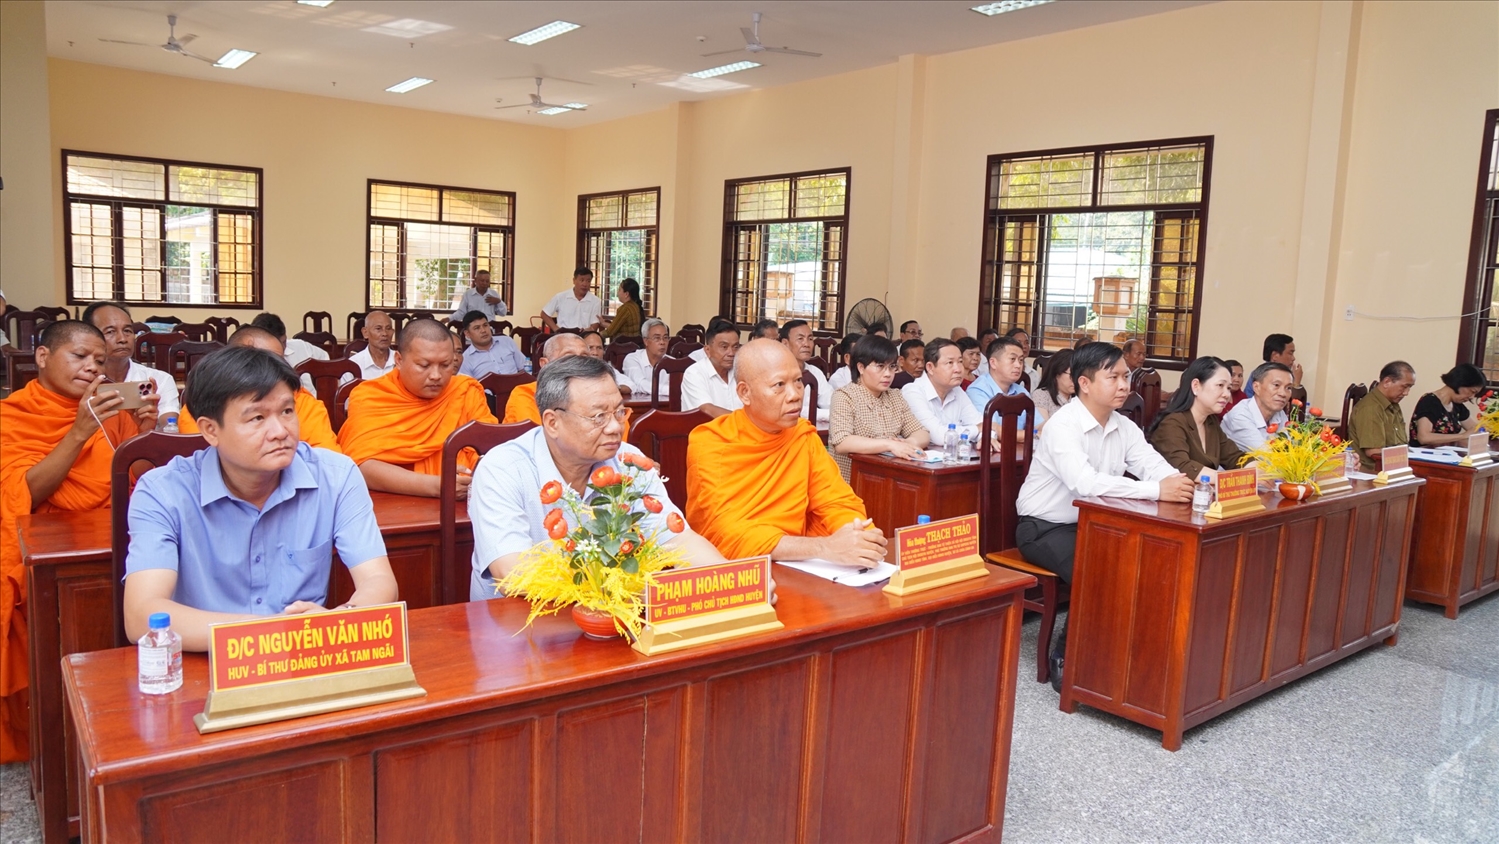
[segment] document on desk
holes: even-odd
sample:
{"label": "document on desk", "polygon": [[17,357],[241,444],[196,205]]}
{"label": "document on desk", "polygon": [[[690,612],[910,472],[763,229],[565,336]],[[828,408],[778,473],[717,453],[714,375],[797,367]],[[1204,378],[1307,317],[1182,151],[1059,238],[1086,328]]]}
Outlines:
{"label": "document on desk", "polygon": [[878,583],[888,580],[897,569],[895,565],[885,562],[880,562],[871,567],[845,565],[821,559],[814,558],[800,561],[776,561],[776,565],[784,565],[800,571],[844,585],[861,586]]}
{"label": "document on desk", "polygon": [[1408,456],[1412,459],[1457,465],[1463,457],[1450,447],[1429,448],[1419,447],[1410,447]]}

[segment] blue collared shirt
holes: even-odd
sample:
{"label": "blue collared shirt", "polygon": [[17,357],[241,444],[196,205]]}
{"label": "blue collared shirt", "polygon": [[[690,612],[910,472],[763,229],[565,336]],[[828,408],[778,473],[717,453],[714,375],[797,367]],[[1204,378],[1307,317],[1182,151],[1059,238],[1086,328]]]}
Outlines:
{"label": "blue collared shirt", "polygon": [[[988,371],[984,371],[969,385],[966,391],[969,398],[981,415],[988,403],[999,391],[999,386]],[[1029,395],[1023,384],[1018,381],[1011,384],[1010,388],[1003,394],[1007,396]],[[1018,421],[1018,430],[1023,432],[1027,430],[1028,414],[1022,414]],[[994,418],[996,422],[1000,419],[997,413]]]}
{"label": "blue collared shirt", "polygon": [[488,374],[513,374],[524,371],[526,359],[520,352],[514,341],[506,336],[493,336],[493,341],[489,349],[481,349],[472,345],[464,352],[460,373],[480,380]]}
{"label": "blue collared shirt", "polygon": [[[483,600],[496,597],[495,580],[489,574],[489,565],[502,556],[523,552],[549,539],[543,523],[548,511],[562,508],[570,530],[578,526],[561,502],[543,506],[539,492],[548,481],[564,482],[551,456],[543,428],[537,427],[487,452],[476,467],[470,488],[468,509],[474,532],[473,572],[470,600]],[[647,515],[637,524],[642,536],[648,538],[657,532],[664,538],[671,536],[666,527],[668,514],[681,512],[668,496],[658,470],[652,473],[646,491],[662,503],[662,512]],[[623,473],[629,470],[618,459],[626,453],[643,454],[633,446],[623,442],[614,458],[594,464],[589,473],[602,466],[610,466]],[[637,512],[644,508],[637,502]]]}
{"label": "blue collared shirt", "polygon": [[333,550],[349,568],[387,554],[373,511],[370,495],[358,467],[348,457],[301,443],[277,486],[260,510],[233,495],[224,482],[216,446],[179,458],[142,476],[131,498],[129,516],[130,539],[125,574],[151,569],[166,569],[178,572],[173,601],[205,611],[273,615],[298,600],[325,603]]}

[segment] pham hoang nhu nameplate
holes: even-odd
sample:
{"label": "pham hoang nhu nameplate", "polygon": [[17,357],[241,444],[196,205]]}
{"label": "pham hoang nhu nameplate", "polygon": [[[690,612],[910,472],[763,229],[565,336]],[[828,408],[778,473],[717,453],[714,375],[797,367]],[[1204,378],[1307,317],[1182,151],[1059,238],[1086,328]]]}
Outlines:
{"label": "pham hoang nhu nameplate", "polygon": [[646,625],[632,647],[643,654],[653,655],[783,628],[770,601],[770,557],[764,556],[705,566],[682,568],[653,573],[646,580]]}

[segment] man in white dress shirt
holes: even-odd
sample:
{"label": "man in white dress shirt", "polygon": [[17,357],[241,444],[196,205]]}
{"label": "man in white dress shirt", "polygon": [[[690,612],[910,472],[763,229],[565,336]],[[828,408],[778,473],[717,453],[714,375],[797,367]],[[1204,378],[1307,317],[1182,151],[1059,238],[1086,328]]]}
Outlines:
{"label": "man in white dress shirt", "polygon": [[[259,314],[252,320],[251,325],[267,331],[281,341],[285,349],[284,356],[287,361],[294,369],[307,360],[329,361],[329,355],[321,348],[301,339],[287,337],[287,330],[283,320],[277,315],[268,312]],[[310,392],[316,393],[310,374],[302,374],[300,379],[304,387]]]}
{"label": "man in white dress shirt", "polygon": [[498,293],[490,289],[490,271],[480,269],[474,276],[472,286],[464,291],[452,316],[454,321],[464,319],[471,311],[479,311],[489,319],[508,315],[508,310],[505,303]]}
{"label": "man in white dress shirt", "polygon": [[165,372],[133,361],[137,335],[132,326],[132,317],[124,305],[111,302],[97,302],[88,306],[82,314],[82,320],[99,330],[105,338],[106,354],[104,375],[114,383],[152,381],[159,398],[157,406],[159,424],[164,425],[166,416],[180,413],[180,401],[178,388],[172,376]]}
{"label": "man in white dress shirt", "polygon": [[588,267],[580,267],[575,270],[571,289],[559,292],[544,307],[540,315],[545,324],[554,332],[562,329],[581,330],[602,328],[602,301],[590,291],[594,274]]}
{"label": "man in white dress shirt", "polygon": [[1250,375],[1255,390],[1251,397],[1236,404],[1221,418],[1221,430],[1245,452],[1260,448],[1270,437],[1269,425],[1276,425],[1277,429],[1284,428],[1288,420],[1286,408],[1292,396],[1294,377],[1292,370],[1283,363],[1267,362],[1257,367]]}
{"label": "man in white dress shirt", "polygon": [[[1088,343],[1072,355],[1071,371],[1076,387],[1076,399],[1065,404],[1048,420],[1044,436],[1037,438],[1032,463],[1017,498],[1016,544],[1026,561],[1053,572],[1065,582],[1072,582],[1078,515],[1074,499],[1099,496],[1190,503],[1193,491],[1192,480],[1174,469],[1147,441],[1138,427],[1117,412],[1130,393],[1129,372],[1120,349],[1105,343]],[[1053,641],[1051,655],[1051,683],[1060,690],[1066,625]],[[1123,477],[1127,471],[1140,480]]]}
{"label": "man in white dress shirt", "polygon": [[494,335],[489,319],[482,311],[475,310],[467,313],[463,319],[463,331],[470,345],[463,353],[459,373],[479,380],[490,374],[514,374],[524,371],[526,359],[512,339],[503,335]]}
{"label": "man in white dress shirt", "polygon": [[[387,312],[376,310],[370,312],[365,316],[361,330],[361,336],[368,342],[365,348],[349,356],[349,360],[359,366],[362,380],[372,380],[380,377],[394,368],[394,357],[391,352],[395,334],[393,321]],[[354,379],[351,375],[346,374],[340,377],[340,386]]]}
{"label": "man in white dress shirt", "polygon": [[706,330],[704,350],[707,359],[691,365],[684,374],[681,386],[681,411],[700,409],[716,418],[740,408],[742,403],[738,396],[733,368],[735,358],[740,347],[740,337],[738,329],[734,324],[725,320],[718,320],[710,324]]}
{"label": "man in white dress shirt", "polygon": [[832,393],[826,376],[820,368],[807,364],[815,356],[815,346],[812,329],[806,320],[794,319],[782,325],[779,331],[780,342],[797,358],[803,372],[810,372],[817,383],[818,394],[816,411],[814,416],[810,404],[804,402],[801,414],[815,425],[827,423],[829,417]]}
{"label": "man in white dress shirt", "polygon": [[[605,351],[603,338],[601,333],[594,330],[582,332],[582,338],[585,345],[585,355],[600,360],[605,360],[604,351]],[[616,369],[611,364],[610,368],[613,373],[618,387],[624,400],[628,400],[633,393],[633,386],[629,380],[622,371]]]}
{"label": "man in white dress shirt", "polygon": [[902,394],[914,415],[929,432],[933,448],[943,448],[949,425],[955,425],[958,437],[967,432],[971,441],[976,441],[982,417],[961,387],[965,372],[961,351],[955,342],[938,337],[926,345],[924,351],[924,374],[913,382],[902,387]]}
{"label": "man in white dress shirt", "polygon": [[[627,355],[624,362],[624,373],[631,383],[634,397],[650,397],[652,388],[654,368],[661,358],[665,356],[671,339],[669,327],[659,318],[648,318],[642,325],[643,348]],[[666,378],[663,378],[660,389],[661,393],[660,398],[666,398],[667,388]]]}

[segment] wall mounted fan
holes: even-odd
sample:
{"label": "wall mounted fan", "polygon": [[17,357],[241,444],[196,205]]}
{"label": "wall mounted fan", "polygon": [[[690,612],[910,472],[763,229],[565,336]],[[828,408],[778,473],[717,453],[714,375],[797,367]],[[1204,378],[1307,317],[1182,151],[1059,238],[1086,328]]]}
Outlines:
{"label": "wall mounted fan", "polygon": [[845,320],[845,333],[869,334],[878,328],[884,330],[887,337],[893,336],[893,322],[891,313],[881,300],[866,298],[854,304],[849,310]]}

